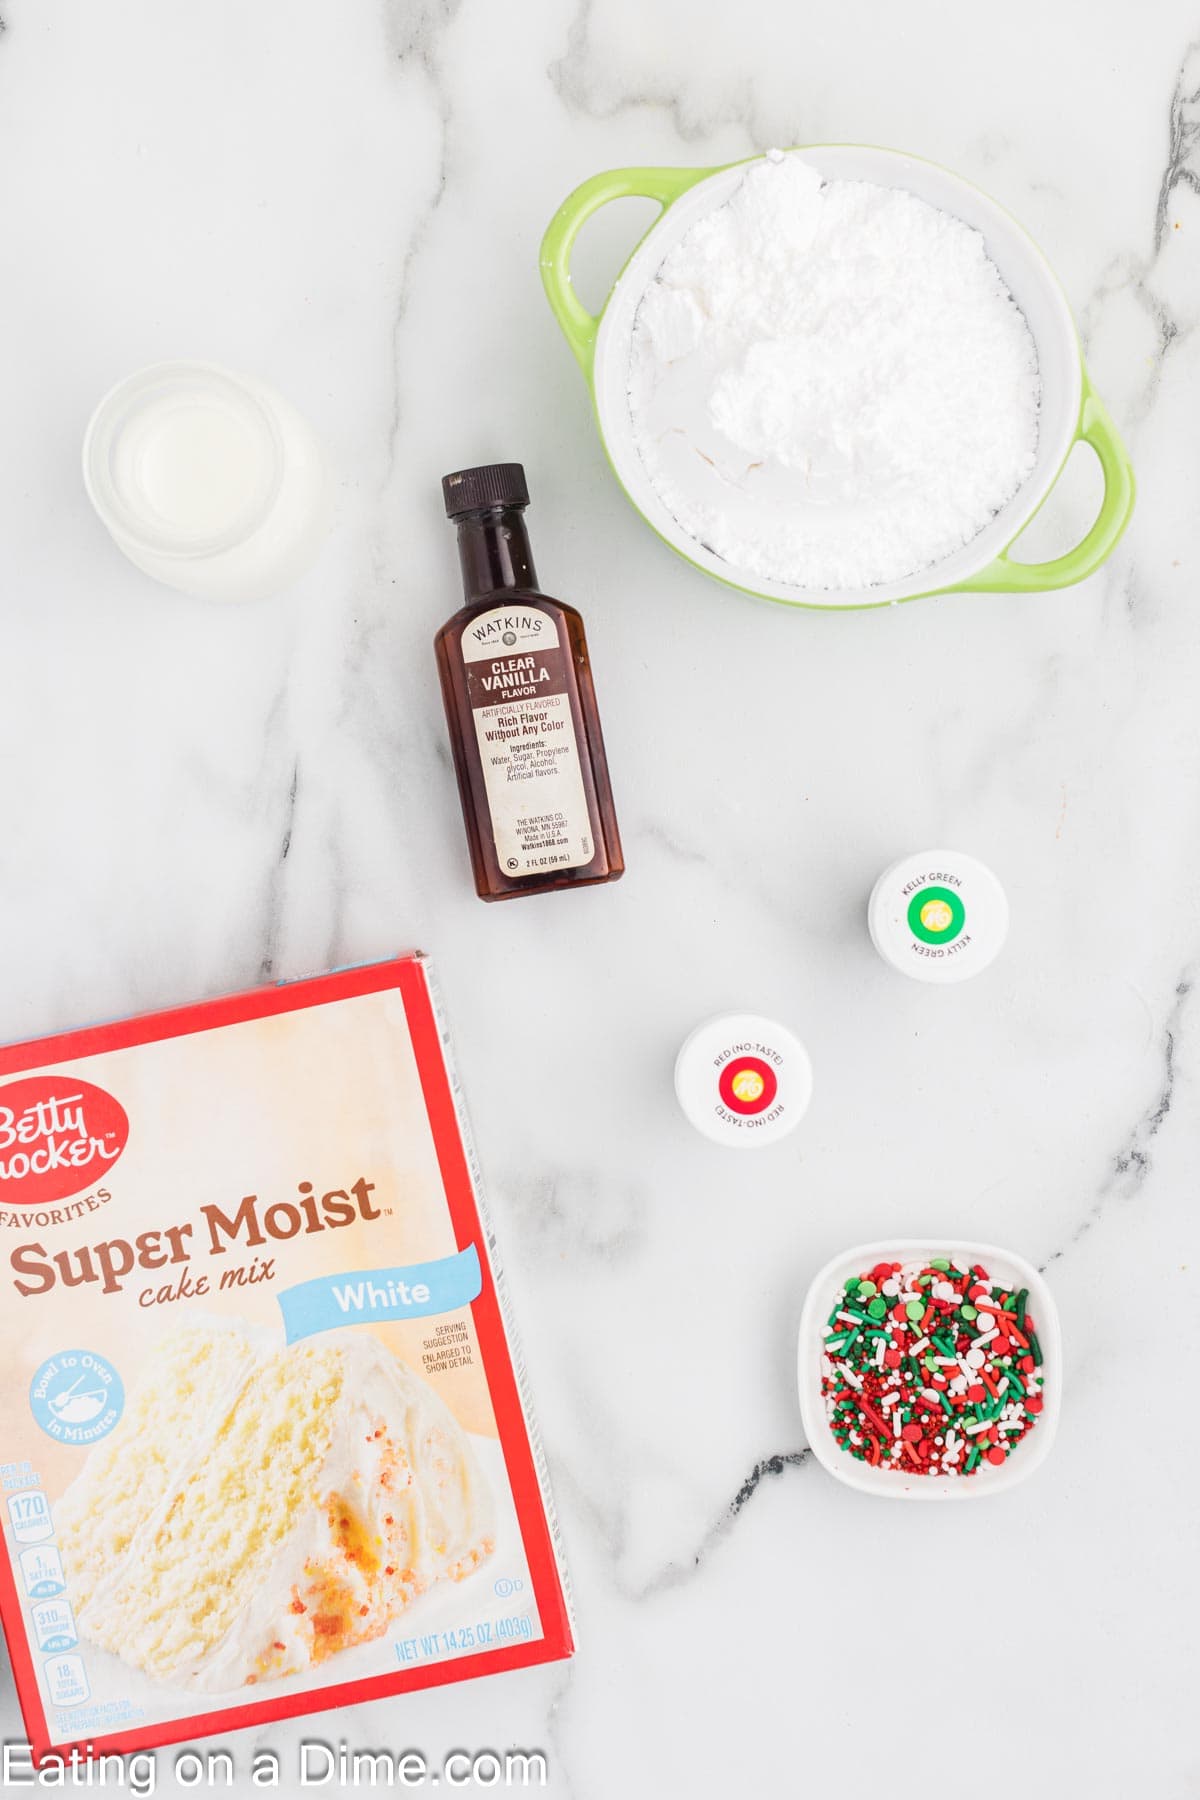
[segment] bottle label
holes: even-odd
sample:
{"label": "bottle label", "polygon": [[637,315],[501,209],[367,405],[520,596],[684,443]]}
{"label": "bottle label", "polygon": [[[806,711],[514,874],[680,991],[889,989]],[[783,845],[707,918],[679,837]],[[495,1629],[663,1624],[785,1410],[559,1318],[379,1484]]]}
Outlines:
{"label": "bottle label", "polygon": [[560,642],[552,616],[533,607],[496,608],[475,617],[462,633],[461,644],[499,866],[510,878],[587,865],[595,853],[576,730],[570,702],[570,653]]}

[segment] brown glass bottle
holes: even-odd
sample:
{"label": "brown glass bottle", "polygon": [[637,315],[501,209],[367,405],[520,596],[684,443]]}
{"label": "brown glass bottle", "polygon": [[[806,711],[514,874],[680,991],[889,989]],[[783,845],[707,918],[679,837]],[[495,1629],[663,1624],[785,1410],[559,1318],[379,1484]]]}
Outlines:
{"label": "brown glass bottle", "polygon": [[434,642],[477,894],[490,901],[617,880],[625,872],[582,618],[576,609],[539,592],[523,514],[529,498],[521,464],[499,464],[456,472],[442,481],[447,515],[456,522],[465,604],[437,634]]}

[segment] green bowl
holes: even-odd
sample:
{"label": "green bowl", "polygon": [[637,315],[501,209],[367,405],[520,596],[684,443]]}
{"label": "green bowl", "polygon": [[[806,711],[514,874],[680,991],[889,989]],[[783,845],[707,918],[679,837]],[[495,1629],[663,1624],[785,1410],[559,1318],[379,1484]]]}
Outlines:
{"label": "green bowl", "polygon": [[[714,168],[627,168],[600,173],[576,189],[558,210],[542,241],[541,272],[549,303],[591,389],[598,432],[617,479],[643,518],[677,554],[719,581],[749,595],[787,605],[830,610],[879,606],[950,592],[1035,592],[1067,586],[1092,574],[1112,552],[1134,509],[1135,483],[1128,455],[1088,376],[1073,319],[1062,289],[1038,248],[1015,220],[979,189],[938,165],[893,150],[859,145],[802,146],[802,154],[828,179],[859,180],[903,188],[979,230],[1010,291],[1026,317],[1037,347],[1043,388],[1036,464],[1016,494],[975,538],[952,555],[904,580],[851,591],[805,589],[741,573],[684,532],[652,487],[634,443],[627,393],[627,375],[634,320],[643,293],[668,253],[697,220],[730,197],[750,160]],[[1052,490],[1076,442],[1087,442],[1099,457],[1105,493],[1097,517],[1081,542],[1065,555],[1038,564],[1016,561],[1010,547]],[[632,195],[655,199],[663,210],[634,248],[599,314],[589,314],[572,289],[571,252],[582,225],[607,202]]]}

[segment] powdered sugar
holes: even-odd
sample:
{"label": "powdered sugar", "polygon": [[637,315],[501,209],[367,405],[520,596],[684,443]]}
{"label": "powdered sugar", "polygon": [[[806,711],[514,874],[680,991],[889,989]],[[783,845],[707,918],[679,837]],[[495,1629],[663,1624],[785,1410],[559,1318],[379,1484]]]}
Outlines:
{"label": "powdered sugar", "polygon": [[863,588],[910,576],[967,544],[1014,494],[1034,464],[1040,388],[1034,339],[976,230],[901,189],[822,178],[798,153],[775,153],[751,165],[732,199],[699,220],[665,258],[639,305],[632,340],[628,395],[638,452],[659,496],[684,530],[741,573],[817,590]]}

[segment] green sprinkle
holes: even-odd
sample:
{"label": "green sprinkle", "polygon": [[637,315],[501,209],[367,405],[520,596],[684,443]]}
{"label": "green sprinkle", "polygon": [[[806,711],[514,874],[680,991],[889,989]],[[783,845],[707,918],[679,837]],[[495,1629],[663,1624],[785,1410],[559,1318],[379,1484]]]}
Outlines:
{"label": "green sprinkle", "polygon": [[938,1396],[941,1405],[948,1416],[952,1419],[954,1418],[954,1409],[945,1394],[939,1391]]}
{"label": "green sprinkle", "polygon": [[926,1370],[932,1373],[937,1370],[938,1364],[935,1358],[928,1354],[923,1359]]}
{"label": "green sprinkle", "polygon": [[1023,1330],[1028,1300],[1028,1290],[1023,1288],[1018,1292],[1016,1300],[1016,1307],[1018,1327]]}
{"label": "green sprinkle", "polygon": [[939,1347],[944,1355],[951,1356],[956,1356],[956,1347],[953,1340],[931,1333],[932,1342]]}
{"label": "green sprinkle", "polygon": [[919,1301],[910,1301],[905,1308],[906,1317],[910,1320],[915,1322],[923,1317],[925,1309],[924,1305]]}
{"label": "green sprinkle", "polygon": [[1030,1353],[1033,1357],[1036,1364],[1042,1365],[1044,1360],[1039,1341],[1036,1334],[1030,1333]]}
{"label": "green sprinkle", "polygon": [[852,1294],[860,1288],[860,1278],[852,1276],[846,1279],[844,1286],[846,1294]]}
{"label": "green sprinkle", "polygon": [[881,1297],[877,1297],[870,1300],[867,1310],[872,1319],[881,1319],[885,1317],[888,1310],[886,1301]]}
{"label": "green sprinkle", "polygon": [[858,1281],[856,1284],[859,1298],[864,1299],[868,1299],[876,1294],[878,1291],[876,1284],[870,1279]]}
{"label": "green sprinkle", "polygon": [[971,1472],[979,1461],[982,1453],[978,1446],[973,1446],[968,1456],[965,1467],[967,1473]]}
{"label": "green sprinkle", "polygon": [[947,1259],[941,1258],[931,1258],[929,1262],[929,1267],[936,1270],[944,1272],[948,1271],[951,1265]]}
{"label": "green sprinkle", "polygon": [[971,1321],[978,1317],[978,1312],[976,1307],[969,1303],[965,1303],[959,1308],[961,1316],[964,1320]]}

